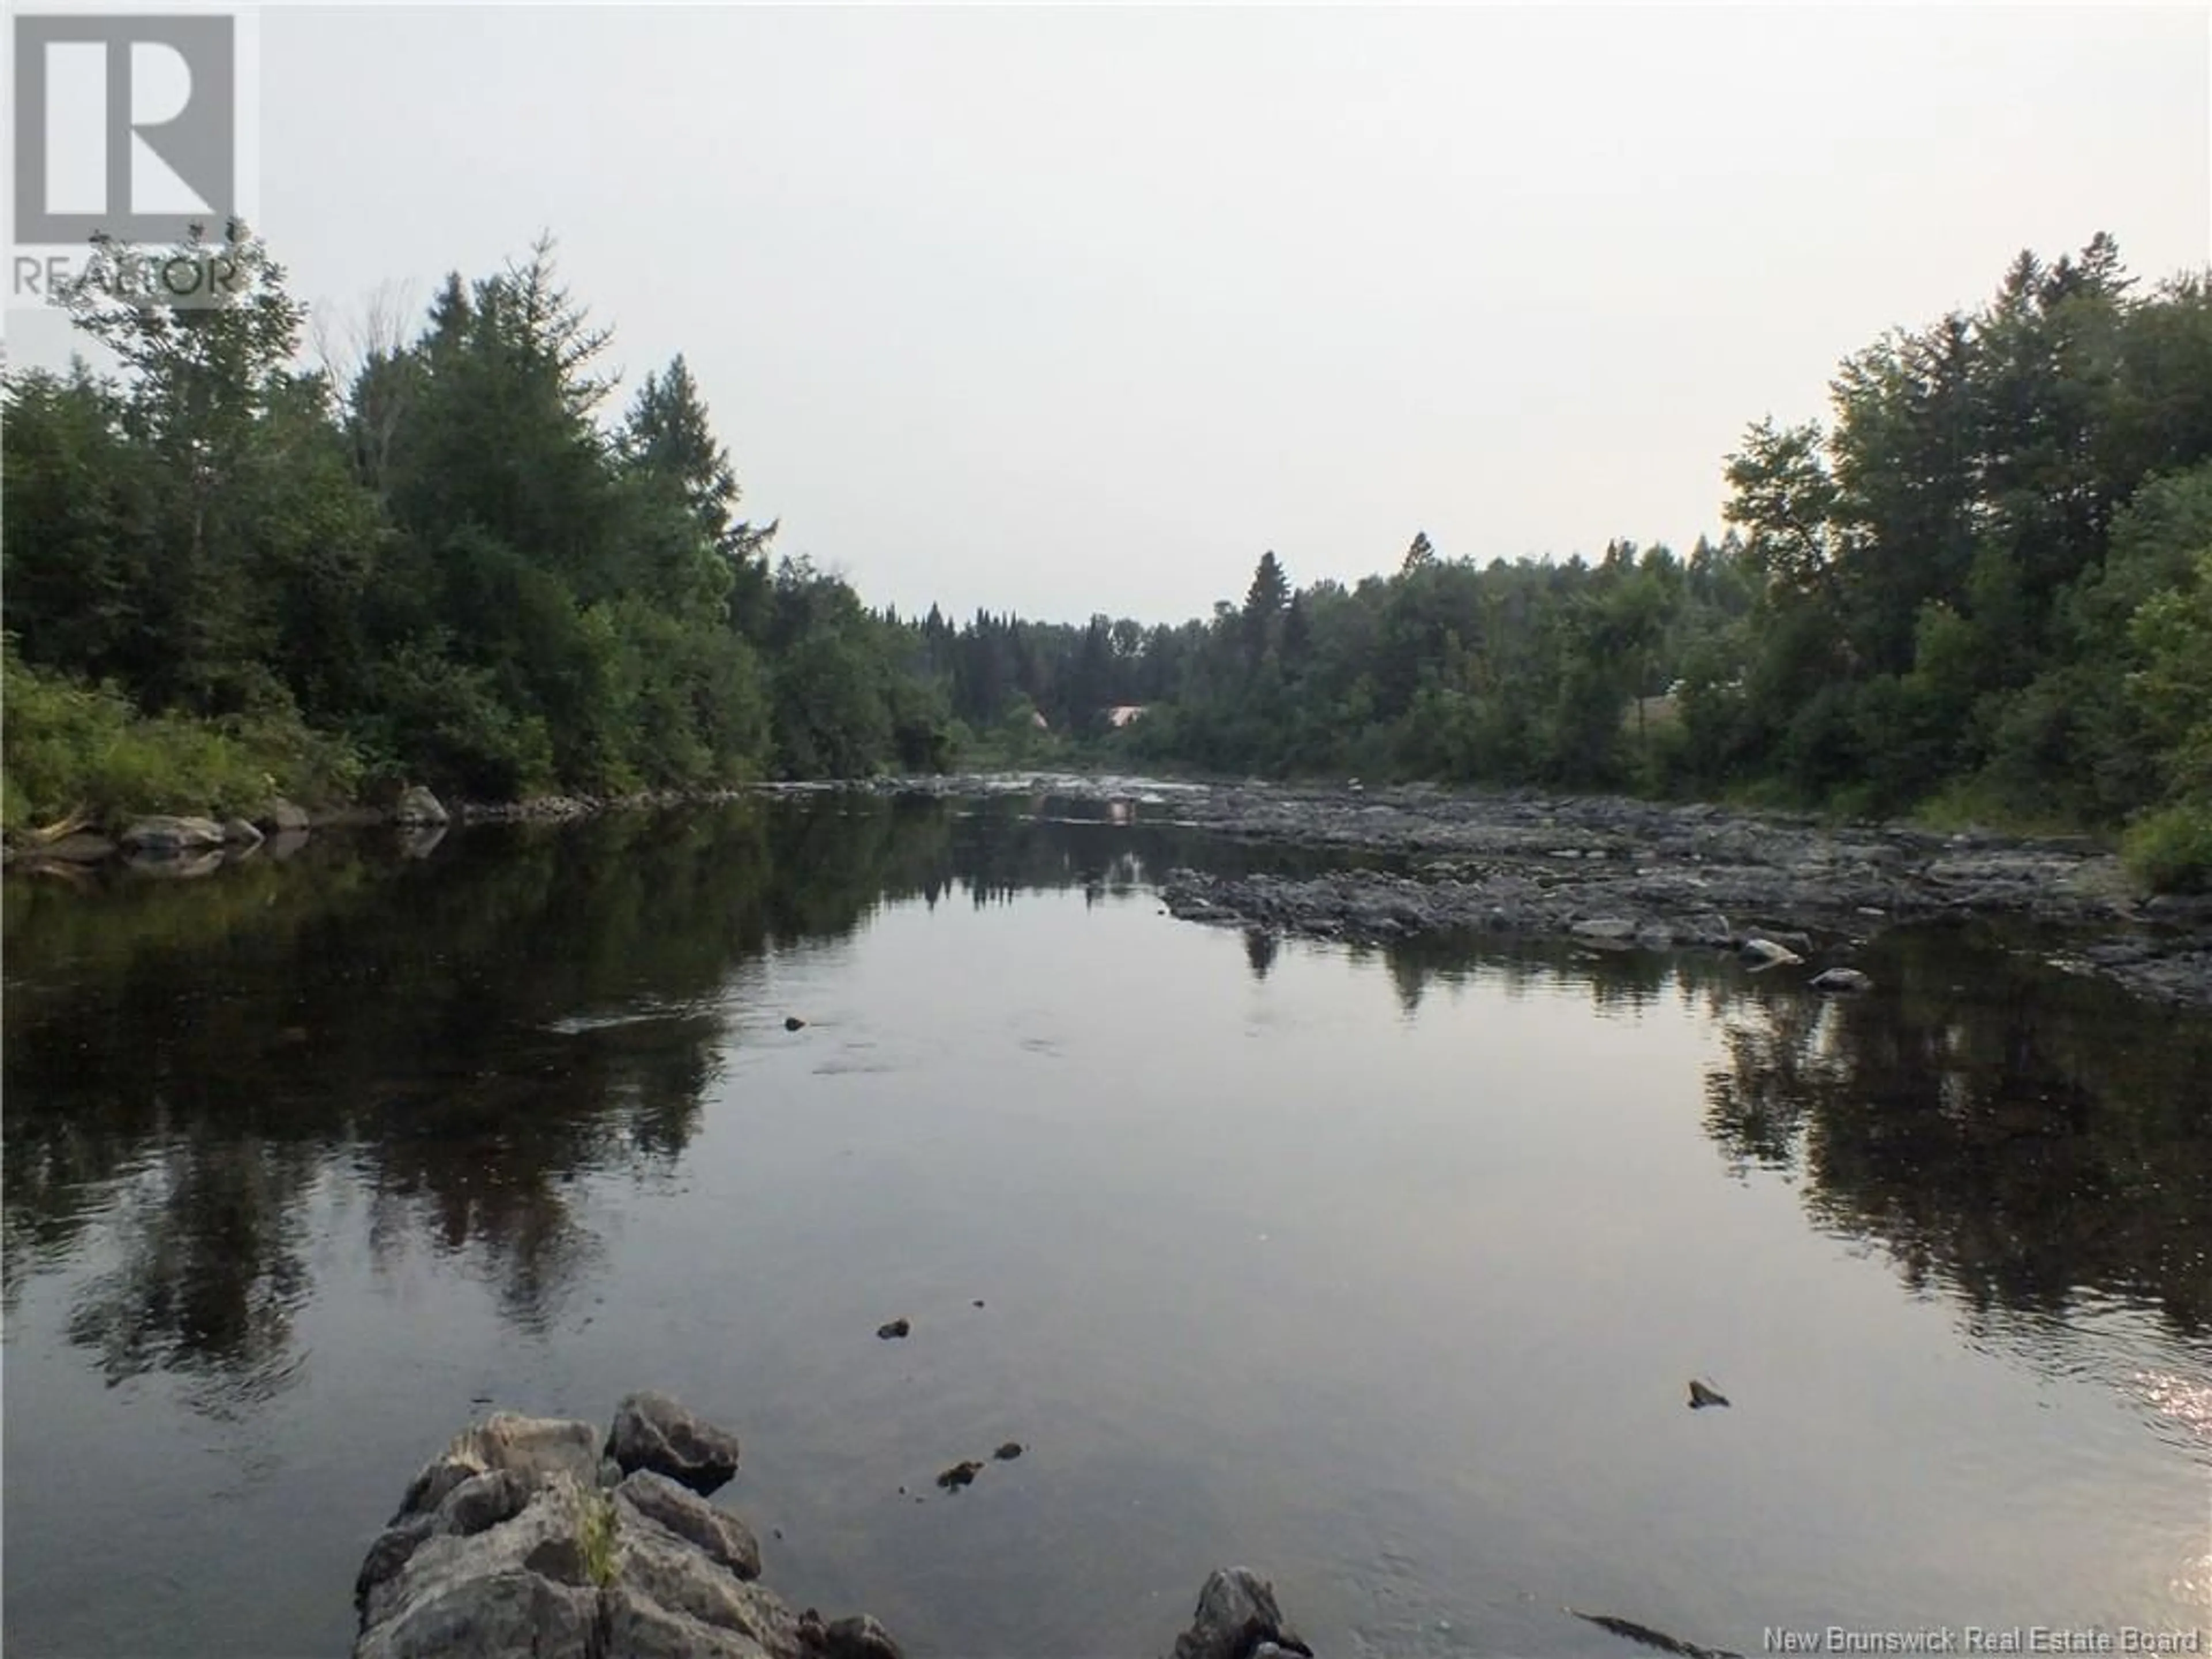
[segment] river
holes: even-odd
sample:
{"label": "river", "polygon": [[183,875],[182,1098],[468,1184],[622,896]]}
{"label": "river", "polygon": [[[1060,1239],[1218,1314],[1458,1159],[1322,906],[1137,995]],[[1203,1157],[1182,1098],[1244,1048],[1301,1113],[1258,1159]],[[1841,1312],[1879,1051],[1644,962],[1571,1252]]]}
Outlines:
{"label": "river", "polygon": [[[1169,919],[1155,891],[1167,869],[1316,871],[1330,860],[1175,826],[1171,801],[1121,821],[1046,799],[903,800],[825,795],[550,825],[476,826],[405,850],[373,830],[180,880],[10,877],[5,884],[5,1617],[11,1655],[337,1654],[353,1637],[352,1576],[416,1468],[493,1406],[605,1421],[623,1393],[659,1388],[740,1434],[744,1467],[720,1497],[761,1534],[769,1582],[799,1605],[876,1613],[918,1659],[1159,1654],[1212,1565],[1258,1565],[1322,1655],[1632,1654],[1567,1606],[1751,1653],[1773,1628],[2212,1626],[2212,1021],[2140,1002],[1958,927],[1893,931],[1863,954],[1874,992],[1832,1000],[1723,957],[1452,939],[1382,950],[1270,939]],[[933,1475],[968,1457],[985,1473],[952,1495]],[[1733,1403],[1688,1410],[1693,1376]]]}

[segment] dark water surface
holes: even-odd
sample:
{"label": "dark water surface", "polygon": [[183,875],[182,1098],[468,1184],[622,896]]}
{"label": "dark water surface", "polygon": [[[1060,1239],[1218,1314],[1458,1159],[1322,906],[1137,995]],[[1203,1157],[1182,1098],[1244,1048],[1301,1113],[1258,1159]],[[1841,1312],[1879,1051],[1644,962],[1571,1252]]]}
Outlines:
{"label": "dark water surface", "polygon": [[[412,1472],[486,1403],[604,1421],[625,1390],[659,1387],[740,1432],[745,1468],[721,1496],[761,1532],[770,1583],[801,1604],[877,1612],[918,1657],[1158,1654],[1212,1565],[1253,1562],[1324,1655],[1633,1653],[1565,1604],[1755,1654],[1767,1626],[2212,1625],[2212,1028],[1944,932],[1877,943],[1873,995],[1831,1003],[1714,958],[1278,945],[1163,918],[1147,886],[1171,865],[1287,861],[1170,828],[1046,810],[815,799],[703,814],[455,833],[423,857],[325,841],[187,883],[116,878],[97,893],[11,878],[5,888],[5,1618],[10,1655],[337,1654],[351,1640],[351,1577]],[[949,1497],[932,1476],[1012,1437],[1030,1450]],[[1729,1411],[1685,1409],[1692,1374],[1731,1396]]]}

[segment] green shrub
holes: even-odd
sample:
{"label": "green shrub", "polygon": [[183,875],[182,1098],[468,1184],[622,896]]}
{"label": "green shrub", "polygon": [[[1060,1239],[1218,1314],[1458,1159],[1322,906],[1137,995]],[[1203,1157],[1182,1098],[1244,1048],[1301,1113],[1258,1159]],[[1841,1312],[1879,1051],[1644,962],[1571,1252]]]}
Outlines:
{"label": "green shrub", "polygon": [[0,743],[4,744],[8,776],[1,810],[9,828],[27,827],[82,808],[100,822],[155,811],[246,813],[280,794],[314,805],[350,799],[361,775],[358,758],[344,742],[313,732],[287,707],[206,720],[171,714],[145,715],[113,687],[88,685],[23,665],[9,648],[4,665],[4,707],[0,707]]}
{"label": "green shrub", "polygon": [[2212,807],[2198,804],[2167,806],[2141,819],[2125,834],[2122,854],[2130,870],[2138,880],[2156,892],[2212,893]]}

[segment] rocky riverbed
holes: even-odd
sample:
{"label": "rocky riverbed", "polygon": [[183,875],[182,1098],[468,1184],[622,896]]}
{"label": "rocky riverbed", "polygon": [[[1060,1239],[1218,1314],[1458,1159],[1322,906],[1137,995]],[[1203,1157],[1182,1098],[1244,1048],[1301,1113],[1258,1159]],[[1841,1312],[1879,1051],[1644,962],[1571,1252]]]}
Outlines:
{"label": "rocky riverbed", "polygon": [[1191,921],[1379,944],[1444,931],[1573,938],[1599,948],[1740,948],[1754,938],[1780,941],[1805,958],[1808,975],[1846,963],[1854,947],[1889,926],[1940,919],[2011,919],[2058,930],[2067,963],[2161,1000],[2212,1006],[2212,901],[2149,896],[2136,890],[2111,850],[2087,838],[2019,838],[1978,831],[1945,835],[1900,824],[1834,823],[1808,815],[1753,813],[1724,807],[1525,792],[1460,793],[1424,785],[1386,789],[1164,782],[1133,778],[1040,775],[1020,778],[900,780],[874,788],[938,794],[1021,794],[1099,804],[1117,818],[1191,826],[1250,840],[1338,850],[1348,855],[1344,869],[1305,879],[1172,872],[1163,889],[1170,914]]}
{"label": "rocky riverbed", "polygon": [[[390,1523],[370,1547],[355,1587],[361,1626],[353,1659],[422,1659],[465,1653],[476,1659],[901,1659],[901,1645],[877,1620],[861,1613],[826,1620],[815,1608],[799,1609],[760,1583],[763,1565],[757,1538],[739,1517],[707,1499],[738,1472],[738,1438],[660,1394],[626,1397],[604,1437],[589,1423],[498,1413],[465,1430],[414,1477]],[[1206,1582],[1190,1626],[1173,1642],[1172,1659],[1311,1659],[1312,1650],[1286,1626],[1269,1583],[1242,1567],[1216,1571]]]}

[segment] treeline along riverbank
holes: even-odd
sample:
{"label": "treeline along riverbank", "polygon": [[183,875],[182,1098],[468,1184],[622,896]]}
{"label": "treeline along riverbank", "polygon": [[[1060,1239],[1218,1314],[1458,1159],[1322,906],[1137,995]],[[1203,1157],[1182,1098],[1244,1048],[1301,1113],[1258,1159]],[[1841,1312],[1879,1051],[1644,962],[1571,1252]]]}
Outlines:
{"label": "treeline along riverbank", "polygon": [[562,286],[550,243],[489,277],[450,277],[416,323],[385,318],[346,362],[301,366],[307,316],[266,246],[235,223],[224,233],[239,286],[213,309],[148,313],[80,290],[75,315],[121,372],[10,373],[5,422],[6,823],[17,831],[77,816],[111,831],[148,811],[251,817],[280,797],[319,810],[368,800],[389,807],[410,785],[481,802],[718,789],[748,781],[1079,762],[1267,776],[1334,775],[1715,799],[2122,836],[2140,883],[2202,889],[2212,875],[2212,292],[2200,270],[2145,284],[2104,235],[2056,261],[2021,253],[1986,302],[1885,337],[1839,365],[1826,422],[1758,422],[1726,459],[1728,531],[1684,552],[1617,539],[1595,559],[1456,559],[1416,533],[1392,574],[1298,586],[1273,551],[1261,556],[1243,600],[1182,624],[897,615],[801,559],[773,557],[777,526],[740,519],[738,475],[680,356],[617,399],[606,332]]}

